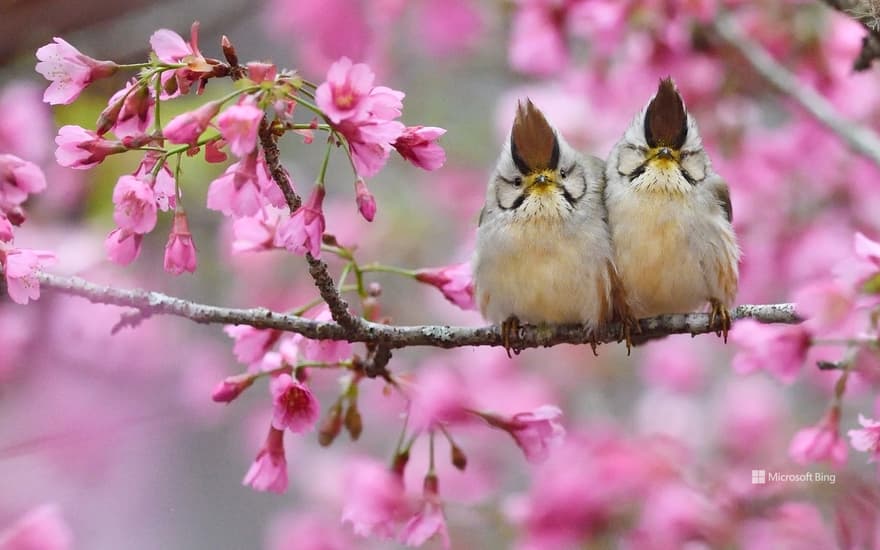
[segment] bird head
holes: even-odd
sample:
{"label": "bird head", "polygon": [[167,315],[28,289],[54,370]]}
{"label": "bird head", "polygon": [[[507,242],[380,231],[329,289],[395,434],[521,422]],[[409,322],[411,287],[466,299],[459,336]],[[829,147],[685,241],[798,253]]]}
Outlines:
{"label": "bird head", "polygon": [[709,166],[709,162],[693,119],[687,112],[683,99],[671,78],[660,79],[657,91],[632,124],[617,147],[618,151],[616,159],[618,173],[629,178],[634,184],[665,191],[686,192],[705,178]]}
{"label": "bird head", "polygon": [[495,177],[496,200],[501,209],[535,213],[540,212],[544,215],[560,215],[571,210],[586,191],[586,181],[576,153],[551,126],[543,114],[529,99],[519,102],[510,136],[509,145],[502,155]]}

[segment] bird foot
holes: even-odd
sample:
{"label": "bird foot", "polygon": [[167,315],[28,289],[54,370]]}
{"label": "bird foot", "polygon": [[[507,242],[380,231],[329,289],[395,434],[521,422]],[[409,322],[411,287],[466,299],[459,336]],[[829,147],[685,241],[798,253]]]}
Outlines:
{"label": "bird foot", "polygon": [[709,324],[710,328],[714,328],[716,335],[723,338],[724,343],[727,343],[728,337],[728,333],[732,324],[732,319],[731,314],[727,307],[717,299],[712,298],[709,300],[710,306],[710,311]]}
{"label": "bird foot", "polygon": [[511,351],[517,356],[523,350],[511,344],[511,341],[519,341],[520,337],[520,320],[515,316],[511,314],[501,325],[501,334],[503,344],[509,358],[512,358]]}

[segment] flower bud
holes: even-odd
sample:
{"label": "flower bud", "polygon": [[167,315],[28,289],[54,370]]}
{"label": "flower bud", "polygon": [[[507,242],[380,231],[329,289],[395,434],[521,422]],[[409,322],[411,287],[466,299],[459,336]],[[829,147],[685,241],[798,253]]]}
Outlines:
{"label": "flower bud", "polygon": [[227,36],[223,35],[221,39],[221,47],[225,57],[230,66],[234,67],[238,66],[239,62],[237,54],[235,48]]}
{"label": "flower bud", "polygon": [[368,189],[363,179],[359,178],[355,181],[356,199],[359,212],[369,222],[373,221],[376,211],[376,206],[375,199]]}
{"label": "flower bud", "polygon": [[451,447],[451,462],[458,470],[465,471],[467,463],[467,459],[463,451],[457,446],[453,444]]}
{"label": "flower bud", "polygon": [[395,455],[392,465],[391,470],[401,478],[403,477],[405,469],[410,457],[409,451],[403,451]]}
{"label": "flower bud", "polygon": [[327,418],[321,426],[318,436],[319,444],[324,447],[329,446],[333,442],[340,432],[343,424],[342,413],[342,407],[341,402],[337,402],[331,409]]}
{"label": "flower bud", "polygon": [[345,427],[353,441],[357,440],[361,434],[363,426],[362,422],[362,418],[358,410],[356,402],[352,402],[346,411],[344,422]]}
{"label": "flower bud", "polygon": [[212,400],[216,402],[224,402],[229,403],[235,399],[245,390],[252,385],[255,379],[252,375],[246,374],[228,377],[219,383],[215,388],[212,394]]}

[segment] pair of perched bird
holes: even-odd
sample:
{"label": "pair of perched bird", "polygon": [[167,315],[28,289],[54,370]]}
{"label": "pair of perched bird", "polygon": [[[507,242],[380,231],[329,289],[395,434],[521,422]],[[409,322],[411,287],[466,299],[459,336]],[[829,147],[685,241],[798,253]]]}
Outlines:
{"label": "pair of perched bird", "polygon": [[509,353],[521,322],[531,324],[584,323],[594,336],[610,322],[620,323],[620,338],[630,343],[630,331],[638,328],[637,319],[667,313],[691,312],[709,303],[711,324],[726,338],[731,321],[729,309],[737,291],[739,251],[732,225],[732,213],[728,185],[713,171],[696,126],[671,78],[661,80],[657,91],[612,150],[606,162],[573,149],[529,100],[519,104],[510,136],[490,180],[480,221],[474,267],[476,298],[484,318],[502,325],[502,338]]}

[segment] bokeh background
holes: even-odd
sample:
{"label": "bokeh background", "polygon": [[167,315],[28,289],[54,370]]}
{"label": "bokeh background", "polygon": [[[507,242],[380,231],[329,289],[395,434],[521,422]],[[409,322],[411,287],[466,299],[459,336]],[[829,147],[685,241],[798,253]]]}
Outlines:
{"label": "bokeh background", "polygon": [[[90,127],[124,77],[97,82],[72,105],[51,109],[40,100],[46,82],[33,71],[35,49],[59,35],[92,57],[133,63],[147,58],[151,32],[168,27],[187,37],[192,20],[201,20],[200,47],[207,56],[220,57],[219,37],[228,35],[243,60],[267,59],[321,82],[331,62],[343,55],[371,64],[380,83],[406,92],[403,122],[445,127],[446,166],[427,174],[396,158],[368,184],[378,200],[378,216],[370,225],[357,215],[348,160],[336,151],[328,174],[327,230],[345,244],[358,245],[358,258],[411,268],[451,264],[469,259],[486,182],[519,98],[530,96],[573,145],[603,158],[656,88],[658,77],[673,76],[696,119],[716,168],[730,182],[735,225],[743,249],[739,303],[790,302],[799,288],[828,277],[837,263],[851,256],[854,231],[880,236],[880,167],[857,155],[788,98],[778,95],[713,31],[712,21],[728,11],[743,33],[830,101],[843,118],[880,129],[880,88],[876,70],[852,72],[864,29],[819,1],[620,0],[334,0],[77,2],[46,1],[0,3],[0,150],[42,164],[48,176],[48,190],[28,203],[30,218],[15,238],[20,246],[54,249],[61,259],[55,270],[122,287],[143,287],[207,303],[291,309],[317,296],[301,258],[283,251],[232,255],[230,225],[203,205],[207,186],[224,168],[186,159],[181,186],[200,260],[197,273],[174,278],[161,268],[170,217],[162,218],[135,264],[122,268],[107,261],[102,240],[113,227],[111,190],[118,176],[137,167],[136,155],[115,157],[86,173],[57,167],[53,158],[55,130],[64,123]],[[791,367],[768,347],[749,368],[732,368],[736,346],[707,335],[670,337],[626,353],[622,346],[603,345],[597,358],[584,346],[529,350],[510,360],[501,349],[411,350],[395,352],[391,370],[427,384],[452,371],[463,391],[501,413],[515,413],[553,402],[564,410],[568,441],[545,465],[529,466],[508,436],[479,425],[461,426],[453,434],[470,461],[463,474],[449,466],[440,441],[440,483],[454,548],[682,547],[807,548],[873,548],[878,536],[876,469],[852,449],[846,464],[796,463],[788,453],[793,434],[825,416],[839,372],[817,370],[816,359],[840,360],[841,346],[813,347],[807,360]],[[50,292],[26,308],[0,298],[0,530],[38,506],[51,502],[69,530],[73,549],[219,548],[387,548],[395,543],[356,538],[339,520],[351,457],[365,455],[387,462],[400,427],[400,402],[377,382],[362,383],[363,437],[356,443],[344,435],[326,450],[311,436],[286,438],[291,487],[285,496],[254,492],[240,483],[265,434],[271,403],[262,383],[228,406],[211,402],[211,389],[222,377],[242,371],[221,328],[157,316],[111,336],[121,310]],[[390,275],[373,276],[383,287],[381,310],[399,324],[482,324],[479,314],[457,310],[431,287]],[[863,352],[844,395],[842,431],[856,427],[858,413],[873,416],[878,371],[873,351]],[[303,195],[315,178],[324,148],[291,135],[282,141],[285,164]],[[835,473],[836,482],[751,485],[751,470]],[[418,441],[408,471],[408,487],[417,494],[427,462],[425,441]],[[314,383],[324,411],[339,391],[334,373],[320,373]],[[194,108],[200,100],[191,96],[171,102],[172,114]],[[208,98],[227,93],[226,82],[210,82]],[[868,327],[850,324],[838,332],[852,335]],[[334,275],[342,265],[329,259]]]}

